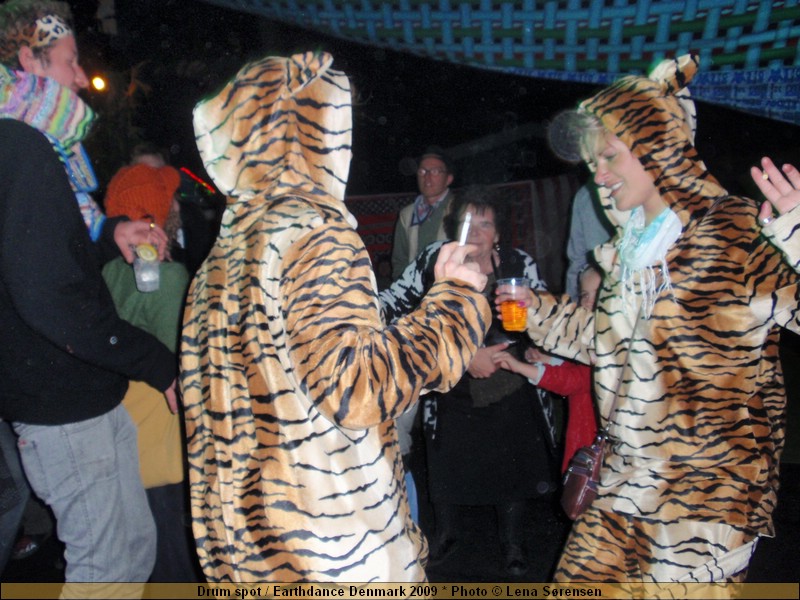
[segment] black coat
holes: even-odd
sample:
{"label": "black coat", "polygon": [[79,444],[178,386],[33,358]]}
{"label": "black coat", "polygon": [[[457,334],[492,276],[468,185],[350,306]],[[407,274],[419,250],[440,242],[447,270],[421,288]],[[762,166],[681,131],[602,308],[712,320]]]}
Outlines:
{"label": "black coat", "polygon": [[98,416],[114,408],[125,395],[128,379],[142,380],[163,391],[177,376],[174,355],[154,337],[119,318],[100,271],[100,263],[113,245],[113,220],[105,224],[102,239],[96,244],[91,241],[64,168],[52,146],[40,132],[23,123],[4,118],[0,122],[0,383],[0,418],[32,424],[66,424]]}

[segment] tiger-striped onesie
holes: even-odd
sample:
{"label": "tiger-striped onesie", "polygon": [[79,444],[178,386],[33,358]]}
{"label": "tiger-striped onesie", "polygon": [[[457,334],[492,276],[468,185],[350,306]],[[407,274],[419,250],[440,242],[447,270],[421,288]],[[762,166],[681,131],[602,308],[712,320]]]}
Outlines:
{"label": "tiger-striped onesie", "polygon": [[196,140],[208,173],[229,198],[218,240],[191,285],[184,321],[181,358],[181,386],[186,415],[193,529],[203,571],[210,581],[424,581],[427,545],[409,513],[394,422],[426,390],[447,391],[459,380],[483,340],[492,315],[484,296],[460,281],[439,280],[417,309],[389,328],[382,323],[371,262],[343,200],[351,153],[351,93],[347,76],[332,69],[330,55],[308,53],[285,58],[271,57],[246,65],[222,91],[195,107]]}
{"label": "tiger-striped onesie", "polygon": [[795,271],[800,272],[800,205],[795,207],[791,210],[775,219],[770,223],[764,226],[762,230],[766,238],[770,240],[776,247],[784,253],[786,259]]}
{"label": "tiger-striped onesie", "polygon": [[[594,315],[563,299],[538,293],[528,315],[529,335],[549,351],[588,362],[591,347],[596,351],[595,390],[600,417],[609,420],[611,441],[604,460],[599,497],[575,523],[555,573],[558,581],[623,581],[646,582],[743,580],[758,535],[774,535],[771,516],[776,500],[779,462],[784,443],[785,394],[778,352],[779,326],[798,328],[798,277],[760,232],[755,201],[729,195],[706,169],[694,147],[684,108],[674,95],[690,81],[697,67],[692,57],[662,63],[653,78],[625,77],[583,103],[580,108],[598,117],[604,126],[628,146],[654,180],[659,193],[681,222],[683,232],[665,254],[672,288],[660,291],[649,319],[643,314],[640,296],[633,297],[634,306],[626,305],[615,244],[599,246],[594,253],[606,272]],[[608,188],[599,189],[601,201],[612,220],[619,223]]]}

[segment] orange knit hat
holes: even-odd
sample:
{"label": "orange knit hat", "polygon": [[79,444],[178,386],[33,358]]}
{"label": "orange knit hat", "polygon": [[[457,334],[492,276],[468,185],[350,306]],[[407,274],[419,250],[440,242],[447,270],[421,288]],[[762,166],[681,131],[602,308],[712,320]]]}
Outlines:
{"label": "orange knit hat", "polygon": [[123,167],[115,174],[109,184],[105,200],[105,208],[107,217],[126,216],[133,220],[150,220],[163,228],[170,210],[173,197],[180,184],[180,173],[171,166],[156,168],[143,164]]}

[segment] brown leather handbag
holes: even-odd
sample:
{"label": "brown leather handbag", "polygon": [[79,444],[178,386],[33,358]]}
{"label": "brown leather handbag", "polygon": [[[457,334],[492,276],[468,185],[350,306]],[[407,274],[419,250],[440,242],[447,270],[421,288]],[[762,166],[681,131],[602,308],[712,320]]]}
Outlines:
{"label": "brown leather handbag", "polygon": [[599,480],[599,473],[603,458],[604,448],[608,433],[604,430],[599,433],[591,446],[585,446],[579,449],[572,458],[564,476],[561,500],[561,506],[569,518],[573,520],[580,516],[596,497]]}

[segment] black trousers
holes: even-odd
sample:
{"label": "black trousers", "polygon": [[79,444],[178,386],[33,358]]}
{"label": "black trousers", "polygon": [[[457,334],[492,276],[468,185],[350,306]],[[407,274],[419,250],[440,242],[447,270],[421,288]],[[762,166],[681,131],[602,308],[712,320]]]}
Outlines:
{"label": "black trousers", "polygon": [[148,501],[155,520],[157,531],[157,554],[154,569],[150,578],[150,582],[201,582],[205,581],[197,559],[196,549],[190,525],[188,497],[188,491],[183,483],[178,483],[146,489]]}

